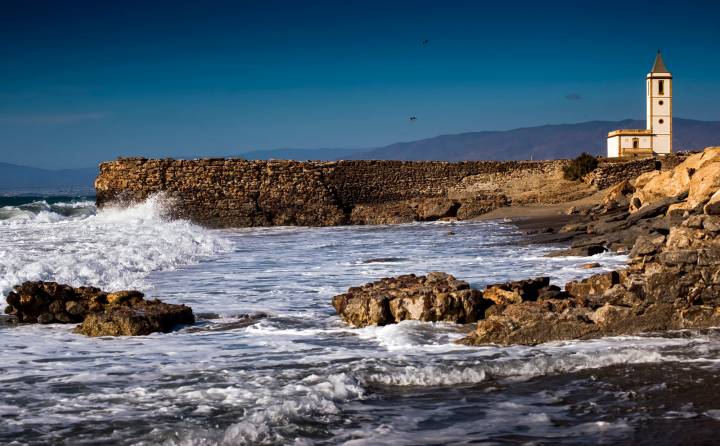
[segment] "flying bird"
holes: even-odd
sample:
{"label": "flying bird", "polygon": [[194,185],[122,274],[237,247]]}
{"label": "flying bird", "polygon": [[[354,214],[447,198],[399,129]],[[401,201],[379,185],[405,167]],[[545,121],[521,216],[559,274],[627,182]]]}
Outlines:
{"label": "flying bird", "polygon": [[408,119],[412,122],[412,121],[416,121],[417,119],[417,117],[413,116],[412,116]]}
{"label": "flying bird", "polygon": [[427,39],[425,39],[421,41],[422,45],[427,45],[429,42],[429,40]]}

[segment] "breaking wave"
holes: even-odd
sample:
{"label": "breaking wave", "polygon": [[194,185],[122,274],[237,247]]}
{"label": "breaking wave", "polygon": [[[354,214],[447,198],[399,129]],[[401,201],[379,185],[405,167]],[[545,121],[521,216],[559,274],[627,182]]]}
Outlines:
{"label": "breaking wave", "polygon": [[3,296],[15,285],[27,280],[56,281],[73,285],[91,285],[110,290],[129,288],[146,288],[143,277],[151,271],[169,269],[196,262],[200,259],[227,249],[228,243],[219,235],[186,221],[168,219],[164,217],[165,200],[162,195],[156,195],[139,204],[125,208],[107,208],[98,211],[91,201],[58,202],[37,201],[17,206],[6,206],[0,209],[0,292]]}

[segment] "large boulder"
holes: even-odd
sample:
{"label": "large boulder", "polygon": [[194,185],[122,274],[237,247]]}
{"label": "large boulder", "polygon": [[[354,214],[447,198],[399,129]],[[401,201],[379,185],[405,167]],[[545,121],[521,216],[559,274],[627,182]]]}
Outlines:
{"label": "large boulder", "polygon": [[194,315],[188,306],[162,303],[158,300],[147,301],[141,292],[132,290],[107,293],[96,287],[74,287],[53,282],[26,282],[17,286],[7,295],[5,313],[17,319],[21,323],[81,323],[76,332],[92,336],[144,335],[157,331],[165,332],[177,325],[194,323]]}
{"label": "large boulder", "polygon": [[703,152],[691,155],[673,169],[661,172],[650,172],[639,176],[635,181],[635,192],[630,199],[631,211],[635,211],[645,206],[667,198],[681,196],[689,194],[687,207],[691,208],[707,201],[710,197],[720,186],[720,147],[708,147]]}
{"label": "large boulder", "polygon": [[404,320],[439,321],[466,323],[477,321],[490,304],[482,298],[482,292],[472,288],[465,282],[457,279],[451,275],[439,272],[432,272],[425,276],[405,275],[393,278],[386,278],[358,287],[351,288],[345,293],[333,297],[332,304],[344,321],[358,327],[396,323]]}
{"label": "large boulder", "polygon": [[701,206],[709,200],[720,188],[720,159],[714,157],[714,161],[706,163],[703,167],[695,171],[690,181],[687,203],[688,202],[690,208]]}

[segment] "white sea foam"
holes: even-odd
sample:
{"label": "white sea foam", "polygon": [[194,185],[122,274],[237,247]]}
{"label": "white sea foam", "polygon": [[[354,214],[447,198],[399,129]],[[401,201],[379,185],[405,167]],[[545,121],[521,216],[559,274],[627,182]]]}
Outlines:
{"label": "white sea foam", "polygon": [[110,290],[126,288],[145,288],[149,285],[143,281],[146,274],[152,271],[169,269],[195,262],[201,258],[226,250],[229,245],[221,236],[184,221],[171,221],[163,217],[163,196],[155,196],[140,204],[127,208],[108,208],[96,213],[88,208],[92,204],[87,202],[51,205],[55,208],[82,209],[83,212],[62,214],[52,211],[47,203],[40,203],[38,212],[23,211],[22,218],[0,219],[0,293],[4,296],[14,285],[27,280],[41,280],[56,281],[73,285],[94,285]]}
{"label": "white sea foam", "polygon": [[[558,392],[505,394],[503,389],[532,385],[532,379],[619,364],[670,363],[694,364],[719,356],[716,336],[685,335],[673,339],[633,337],[547,344],[534,347],[466,347],[455,343],[469,328],[447,323],[405,322],[389,326],[354,329],[341,322],[330,305],[331,296],[348,288],[380,277],[437,270],[448,271],[475,286],[548,274],[556,284],[596,272],[578,268],[587,258],[543,258],[549,247],[502,246],[515,240],[515,229],[495,223],[464,223],[453,226],[456,235],[447,237],[447,223],[345,228],[258,228],[227,231],[207,230],[187,222],[165,220],[162,199],[156,198],[130,208],[67,215],[43,208],[26,217],[0,220],[0,287],[4,290],[23,280],[56,280],[73,284],[93,284],[108,289],[135,287],[157,291],[161,298],[189,303],[196,312],[218,313],[178,332],[133,338],[94,339],[74,335],[67,325],[0,327],[0,412],[3,416],[2,433],[21,442],[58,443],[69,430],[76,442],[197,445],[232,444],[312,444],[318,437],[327,443],[378,444],[468,442],[521,432],[531,441],[550,442],[555,438],[612,439],[631,428],[623,422],[601,423],[574,420]],[[596,258],[607,269],[623,266],[623,257],[604,254]],[[450,419],[453,424],[424,427],[427,423]],[[269,317],[257,319],[238,316],[261,312]],[[463,402],[466,392],[482,402]],[[448,397],[458,387],[464,391]],[[402,261],[371,261],[392,258]]]}

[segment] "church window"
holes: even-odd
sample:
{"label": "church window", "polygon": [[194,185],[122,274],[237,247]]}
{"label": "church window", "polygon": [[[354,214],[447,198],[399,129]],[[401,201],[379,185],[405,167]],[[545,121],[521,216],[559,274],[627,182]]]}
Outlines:
{"label": "church window", "polygon": [[639,138],[633,138],[632,141],[632,147],[635,149],[639,148]]}
{"label": "church window", "polygon": [[664,103],[663,99],[662,101],[661,99],[659,102],[659,105],[663,105]]}
{"label": "church window", "polygon": [[658,86],[658,90],[660,95],[664,95],[664,82],[663,80],[659,80]]}
{"label": "church window", "polygon": [[659,119],[659,123],[662,124],[664,123],[664,120],[663,119]]}

